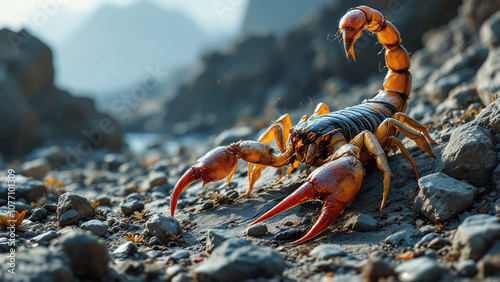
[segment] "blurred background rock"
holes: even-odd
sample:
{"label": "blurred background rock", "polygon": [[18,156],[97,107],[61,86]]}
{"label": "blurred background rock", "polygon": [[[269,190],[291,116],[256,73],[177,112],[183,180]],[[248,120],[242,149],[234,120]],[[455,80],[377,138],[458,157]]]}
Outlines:
{"label": "blurred background rock", "polygon": [[[5,28],[0,33],[0,88],[1,102],[0,151],[9,161],[57,144],[68,150],[83,151],[88,144],[117,151],[127,147],[136,152],[157,146],[177,150],[188,143],[190,137],[206,139],[225,130],[214,142],[224,143],[243,138],[253,138],[274,119],[285,113],[291,113],[294,121],[304,114],[311,114],[318,102],[325,102],[333,110],[352,105],[372,96],[380,87],[386,72],[382,55],[377,55],[382,48],[373,35],[361,37],[356,44],[356,62],[346,58],[337,34],[339,19],[348,8],[364,4],[379,10],[399,28],[405,47],[413,56],[414,92],[408,112],[421,120],[430,121],[438,106],[458,85],[470,92],[455,96],[469,103],[488,102],[488,93],[499,87],[475,77],[478,69],[489,75],[496,73],[494,58],[489,59],[488,66],[482,64],[498,45],[499,30],[497,16],[492,16],[498,9],[499,1],[447,0],[402,1],[392,0],[357,1],[324,0],[304,1],[225,0],[180,2],[176,1],[88,1],[77,3],[53,0],[44,2],[28,1],[10,3],[0,12],[1,23]],[[112,130],[104,132],[101,127],[103,122]],[[477,98],[476,89],[486,100]]]}

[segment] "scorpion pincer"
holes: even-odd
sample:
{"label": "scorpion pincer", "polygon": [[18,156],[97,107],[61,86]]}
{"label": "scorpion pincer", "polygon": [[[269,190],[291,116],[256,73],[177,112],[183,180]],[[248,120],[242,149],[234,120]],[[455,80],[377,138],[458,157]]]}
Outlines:
{"label": "scorpion pincer", "polygon": [[[350,10],[341,18],[339,26],[347,58],[350,54],[355,59],[353,44],[365,29],[376,33],[379,41],[385,47],[385,61],[389,70],[384,80],[382,89],[370,100],[365,100],[362,104],[331,113],[325,104],[320,103],[310,117],[305,116],[293,127],[290,115],[284,115],[274,122],[257,141],[241,141],[225,146],[218,147],[209,152],[188,169],[175,186],[171,199],[171,213],[173,217],[180,194],[194,181],[203,180],[204,184],[226,178],[228,184],[236,169],[238,158],[248,162],[249,190],[241,198],[249,195],[263,168],[269,166],[281,168],[281,179],[285,166],[290,165],[287,176],[301,163],[318,168],[308,176],[305,183],[275,207],[249,225],[256,224],[304,202],[314,200],[321,200],[324,204],[319,218],[305,236],[289,244],[298,244],[315,237],[331,225],[351,202],[361,186],[364,173],[363,166],[371,157],[375,157],[377,165],[383,172],[383,197],[380,210],[384,207],[389,191],[391,172],[384,152],[397,146],[412,166],[418,179],[418,173],[415,163],[402,143],[396,136],[400,132],[417,143],[420,148],[431,156],[436,158],[429,143],[434,144],[425,126],[404,114],[411,87],[410,59],[408,52],[402,47],[400,33],[393,24],[387,21],[379,11],[365,6],[360,6]],[[273,139],[277,142],[279,151],[275,150],[269,145]]]}

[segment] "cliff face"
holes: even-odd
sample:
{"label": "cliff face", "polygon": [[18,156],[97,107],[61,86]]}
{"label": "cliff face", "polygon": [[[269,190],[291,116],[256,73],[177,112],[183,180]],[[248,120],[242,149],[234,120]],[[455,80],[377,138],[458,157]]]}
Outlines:
{"label": "cliff face", "polygon": [[[363,1],[332,1],[310,19],[282,36],[269,35],[250,35],[241,39],[225,51],[213,52],[205,55],[197,70],[186,83],[179,86],[171,99],[164,107],[164,127],[167,132],[182,133],[201,130],[216,131],[241,123],[256,127],[262,126],[263,122],[276,118],[282,113],[292,111],[300,107],[311,103],[310,98],[315,102],[333,94],[337,97],[344,95],[330,89],[340,90],[350,88],[351,83],[359,84],[368,81],[371,75],[383,75],[378,71],[385,65],[383,56],[376,56],[381,47],[377,45],[375,36],[362,36],[356,44],[356,62],[346,60],[343,47],[335,36],[340,18],[349,8],[361,5]],[[408,51],[412,52],[421,47],[420,37],[428,29],[444,24],[456,14],[459,2],[451,0],[398,2],[380,0],[369,4],[380,11],[396,24],[402,35],[403,44]]]}
{"label": "cliff face", "polygon": [[0,107],[0,152],[5,155],[17,155],[26,153],[38,146],[44,144],[59,144],[85,142],[90,142],[92,146],[108,146],[114,149],[120,149],[122,145],[122,132],[120,126],[109,117],[96,111],[92,99],[75,97],[65,91],[56,88],[53,83],[54,75],[52,52],[46,45],[26,31],[14,32],[3,28],[0,32],[0,95],[2,99]]}

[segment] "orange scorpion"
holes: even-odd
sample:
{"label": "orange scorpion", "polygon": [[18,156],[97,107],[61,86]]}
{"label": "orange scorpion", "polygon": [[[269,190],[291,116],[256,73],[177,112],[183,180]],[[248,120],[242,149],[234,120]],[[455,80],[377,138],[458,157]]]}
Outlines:
{"label": "orange scorpion", "polygon": [[[171,214],[174,215],[179,195],[192,183],[199,180],[204,180],[203,186],[210,182],[221,180],[228,176],[226,186],[230,181],[237,167],[238,158],[248,162],[249,191],[239,198],[249,195],[263,168],[269,166],[281,168],[280,180],[284,172],[284,166],[290,165],[287,176],[301,163],[318,168],[311,173],[300,187],[276,206],[249,225],[260,222],[307,201],[321,200],[323,204],[321,214],[311,229],[301,238],[288,244],[297,244],[312,239],[330,226],[351,202],[360,189],[365,172],[363,166],[371,157],[375,157],[378,168],[383,171],[383,197],[380,210],[384,207],[389,191],[391,173],[386,156],[385,151],[397,147],[412,166],[418,180],[419,175],[414,161],[400,140],[395,137],[400,132],[417,143],[420,148],[432,157],[436,157],[429,144],[435,144],[425,126],[404,114],[411,87],[410,59],[408,53],[402,45],[399,30],[377,10],[364,6],[359,6],[348,11],[340,20],[339,26],[347,58],[350,53],[355,61],[353,45],[366,29],[377,34],[378,40],[385,48],[385,60],[388,70],[381,89],[371,100],[365,100],[362,104],[333,112],[323,103],[318,104],[311,117],[304,116],[294,127],[288,114],[280,116],[257,141],[241,141],[213,149],[193,164],[178,181],[171,197]],[[272,139],[276,141],[279,151],[275,151],[270,145]]]}

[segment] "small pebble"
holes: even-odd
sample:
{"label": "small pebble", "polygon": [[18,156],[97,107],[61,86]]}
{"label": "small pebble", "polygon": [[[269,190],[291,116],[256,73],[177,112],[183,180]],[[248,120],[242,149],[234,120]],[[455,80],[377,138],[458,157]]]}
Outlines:
{"label": "small pebble", "polygon": [[263,223],[259,223],[249,227],[247,230],[247,235],[257,237],[262,236],[266,234],[268,230],[267,225]]}
{"label": "small pebble", "polygon": [[211,202],[207,201],[205,202],[204,202],[201,208],[201,210],[208,210],[213,208],[214,206],[215,205]]}
{"label": "small pebble", "polygon": [[315,257],[321,260],[328,260],[328,259],[337,257],[344,256],[347,254],[344,250],[340,245],[330,244],[323,244],[316,247],[312,250],[310,251],[309,255],[313,257]]}
{"label": "small pebble", "polygon": [[434,226],[428,225],[426,225],[420,228],[420,232],[424,235],[426,235],[430,233],[435,233],[437,230],[438,229]]}
{"label": "small pebble", "polygon": [[150,238],[149,243],[150,246],[159,245],[163,244],[162,243],[160,239],[156,236],[154,236]]}
{"label": "small pebble", "polygon": [[279,232],[275,235],[274,239],[279,241],[292,240],[297,238],[301,235],[299,231],[294,229],[289,229],[291,230],[284,230]]}
{"label": "small pebble", "polygon": [[417,219],[415,223],[415,224],[417,228],[421,228],[425,223],[425,221],[420,219]]}

